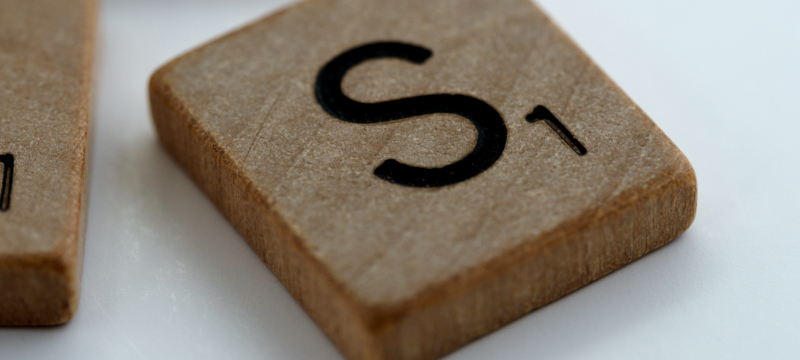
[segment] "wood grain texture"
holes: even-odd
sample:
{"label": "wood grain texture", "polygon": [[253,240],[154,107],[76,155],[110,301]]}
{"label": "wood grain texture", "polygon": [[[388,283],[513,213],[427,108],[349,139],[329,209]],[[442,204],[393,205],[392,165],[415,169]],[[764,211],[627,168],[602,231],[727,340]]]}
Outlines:
{"label": "wood grain texture", "polygon": [[64,323],[71,319],[78,307],[85,230],[88,181],[87,145],[89,126],[91,81],[97,3],[93,0],[0,0],[0,154],[13,154],[14,169],[8,209],[0,213],[0,325],[51,325]]}
{"label": "wood grain texture", "polygon": [[[153,118],[162,143],[208,195],[335,344],[350,359],[434,359],[669,242],[691,226],[696,209],[696,181],[692,167],[680,151],[644,113],[534,5],[525,0],[443,0],[439,1],[315,0],[300,3],[186,54],[155,72],[149,85]],[[487,102],[502,116],[508,133],[502,156],[489,169],[465,181],[442,187],[422,188],[397,185],[376,176],[373,171],[387,159],[433,169],[459,160],[471,151],[480,137],[474,125],[460,116],[442,113],[367,125],[338,120],[325,111],[315,97],[315,83],[322,66],[349,49],[380,41],[397,41],[429,48],[433,55],[421,65],[390,58],[367,61],[348,71],[341,86],[348,97],[370,103],[431,94],[463,94]],[[588,150],[581,157],[543,121],[530,123],[524,119],[539,105],[546,107]]]}

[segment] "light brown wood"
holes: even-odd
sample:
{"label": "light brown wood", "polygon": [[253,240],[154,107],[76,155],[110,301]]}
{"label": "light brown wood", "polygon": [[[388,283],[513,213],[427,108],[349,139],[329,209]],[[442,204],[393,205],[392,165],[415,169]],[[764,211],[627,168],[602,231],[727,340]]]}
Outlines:
{"label": "light brown wood", "polygon": [[0,217],[0,325],[52,325],[67,322],[77,310],[83,257],[88,181],[87,145],[89,125],[91,78],[97,3],[93,0],[0,0],[0,154],[8,160],[13,155],[13,175],[10,161],[0,165],[6,175]]}
{"label": "light brown wood", "polygon": [[[350,359],[434,359],[671,241],[690,226],[696,209],[696,181],[691,164],[659,128],[584,54],[540,10],[525,0],[314,0],[302,2],[180,57],[155,73],[150,82],[151,108],[160,140],[238,230],[339,349]],[[431,49],[432,57],[419,65],[397,58],[371,59],[347,71],[342,87],[348,97],[371,103],[432,94],[465,94],[487,103],[499,112],[507,129],[507,142],[498,161],[476,176],[447,186],[425,188],[397,185],[372,173],[388,158],[419,167],[438,168],[457,161],[471,152],[479,136],[473,123],[457,115],[440,113],[376,124],[358,124],[337,119],[320,106],[314,91],[322,67],[345,52],[369,43],[396,41]],[[588,152],[581,156],[544,121],[532,123],[525,120],[540,104],[550,111]]]}

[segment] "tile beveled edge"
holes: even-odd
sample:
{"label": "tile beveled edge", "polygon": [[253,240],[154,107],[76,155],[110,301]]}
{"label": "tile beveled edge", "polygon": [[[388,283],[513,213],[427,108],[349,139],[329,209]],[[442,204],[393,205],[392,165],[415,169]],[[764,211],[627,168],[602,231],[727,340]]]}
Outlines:
{"label": "tile beveled edge", "polygon": [[[0,326],[44,326],[61,325],[71,320],[77,309],[77,296],[80,290],[75,288],[76,278],[76,255],[77,246],[62,246],[63,251],[55,251],[47,253],[16,255],[0,255],[0,286],[4,290],[0,302]],[[45,310],[35,314],[30,311],[30,303],[45,304]],[[34,284],[35,291],[31,292],[31,286],[19,284]]]}

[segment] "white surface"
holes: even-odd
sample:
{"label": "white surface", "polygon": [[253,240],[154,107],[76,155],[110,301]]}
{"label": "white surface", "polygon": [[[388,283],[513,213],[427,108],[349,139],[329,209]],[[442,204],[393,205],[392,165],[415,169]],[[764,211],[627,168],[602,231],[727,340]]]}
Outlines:
{"label": "white surface", "polygon": [[[632,264],[453,353],[446,359],[710,359],[800,359],[800,163],[797,146],[800,130],[800,1],[728,1],[544,0],[539,3],[603,67],[685,152],[698,174],[699,206],[695,224],[678,240]],[[173,57],[281,6],[287,1],[150,1],[107,1],[103,9],[95,151],[81,307],[73,321],[65,326],[43,329],[0,329],[0,359],[343,359],[339,353],[210,202],[156,142],[146,96],[146,83],[153,70]]]}

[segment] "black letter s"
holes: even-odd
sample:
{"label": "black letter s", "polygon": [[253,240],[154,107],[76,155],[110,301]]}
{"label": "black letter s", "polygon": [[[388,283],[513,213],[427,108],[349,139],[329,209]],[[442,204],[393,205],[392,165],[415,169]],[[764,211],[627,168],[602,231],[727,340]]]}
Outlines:
{"label": "black letter s", "polygon": [[373,171],[377,177],[396,184],[414,187],[439,187],[457,183],[471,178],[490,168],[499,158],[504,150],[507,138],[507,129],[501,116],[494,108],[483,101],[469,96],[454,94],[434,94],[400,99],[377,103],[362,103],[348,98],[341,89],[341,83],[347,71],[360,63],[371,59],[393,57],[419,64],[424,63],[433,53],[429,50],[413,45],[395,42],[381,42],[365,45],[349,50],[335,58],[325,65],[318,74],[315,87],[316,100],[327,113],[343,121],[360,124],[372,124],[436,113],[448,113],[458,115],[470,120],[477,130],[478,138],[473,151],[457,162],[438,168],[422,168],[401,163],[393,159],[387,160]]}

